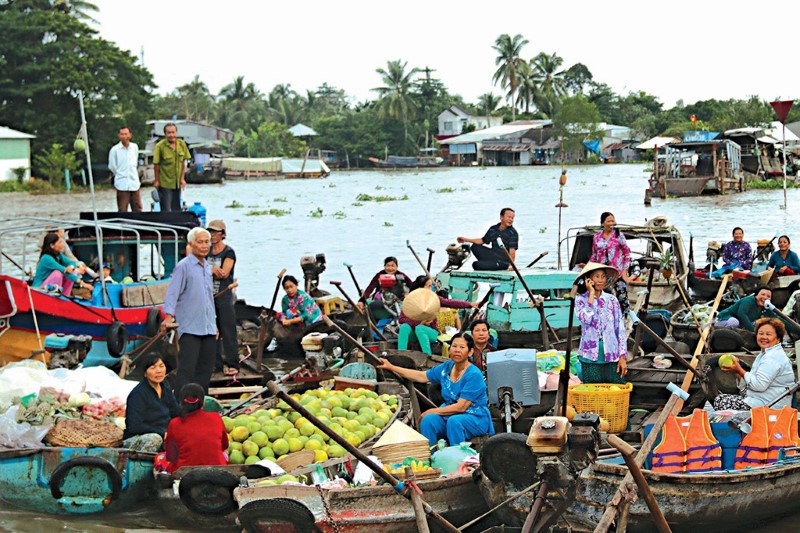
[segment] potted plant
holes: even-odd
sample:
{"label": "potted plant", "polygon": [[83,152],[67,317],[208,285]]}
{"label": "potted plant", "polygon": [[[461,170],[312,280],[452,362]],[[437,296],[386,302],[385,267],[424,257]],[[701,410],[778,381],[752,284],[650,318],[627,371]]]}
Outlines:
{"label": "potted plant", "polygon": [[667,249],[667,250],[663,252],[660,258],[660,267],[662,275],[665,279],[671,279],[673,272],[673,255],[671,249]]}

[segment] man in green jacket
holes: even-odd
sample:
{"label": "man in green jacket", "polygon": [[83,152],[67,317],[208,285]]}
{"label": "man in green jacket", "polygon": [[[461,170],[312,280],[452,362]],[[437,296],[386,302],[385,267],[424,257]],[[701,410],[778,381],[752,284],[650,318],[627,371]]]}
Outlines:
{"label": "man in green jacket", "polygon": [[191,157],[188,147],[185,142],[177,137],[177,126],[173,123],[168,123],[164,128],[165,138],[161,140],[155,145],[153,158],[154,166],[154,185],[158,192],[161,212],[181,211],[181,191],[186,188],[185,173],[185,161]]}

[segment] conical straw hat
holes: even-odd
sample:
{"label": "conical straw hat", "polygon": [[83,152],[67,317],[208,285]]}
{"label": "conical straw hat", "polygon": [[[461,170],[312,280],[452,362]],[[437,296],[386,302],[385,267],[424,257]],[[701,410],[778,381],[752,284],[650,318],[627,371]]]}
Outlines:
{"label": "conical straw hat", "polygon": [[605,286],[610,286],[615,280],[618,277],[619,273],[614,267],[595,262],[588,262],[583,268],[573,282],[573,287],[570,295],[574,298],[577,293],[578,285],[579,281],[587,277],[593,272],[601,269],[605,270],[608,278],[607,285]]}
{"label": "conical straw hat", "polygon": [[412,320],[423,322],[436,318],[440,310],[440,303],[439,298],[434,292],[427,288],[420,288],[410,292],[404,299],[402,307],[402,311],[405,316]]}
{"label": "conical straw hat", "polygon": [[417,442],[424,442],[427,446],[428,439],[418,432],[401,421],[395,420],[389,428],[385,430],[379,440],[373,445],[373,449],[395,444],[403,444]]}

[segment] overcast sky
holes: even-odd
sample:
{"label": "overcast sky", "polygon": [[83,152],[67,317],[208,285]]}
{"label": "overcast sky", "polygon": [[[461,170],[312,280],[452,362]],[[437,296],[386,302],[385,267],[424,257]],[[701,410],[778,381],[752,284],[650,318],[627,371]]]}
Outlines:
{"label": "overcast sky", "polygon": [[516,2],[411,0],[401,1],[348,1],[140,0],[136,1],[94,0],[100,11],[96,16],[100,35],[138,56],[143,49],[145,66],[151,71],[162,95],[198,75],[214,94],[240,74],[266,94],[275,84],[288,83],[299,93],[325,83],[342,89],[356,101],[375,98],[371,89],[382,84],[375,70],[394,58],[407,61],[409,67],[430,67],[452,94],[460,94],[469,103],[485,92],[503,93],[491,83],[496,54],[491,47],[500,33],[521,34],[530,41],[523,50],[523,58],[533,58],[538,52],[556,53],[564,59],[564,69],[581,61],[599,82],[605,82],[620,94],[641,90],[654,95],[668,108],[681,99],[687,104],[707,99],[745,98],[754,94],[765,100],[799,98],[800,76],[793,25],[800,19],[800,2],[780,0],[766,3],[727,3],[677,0],[654,2],[620,0],[615,2],[541,1]]}

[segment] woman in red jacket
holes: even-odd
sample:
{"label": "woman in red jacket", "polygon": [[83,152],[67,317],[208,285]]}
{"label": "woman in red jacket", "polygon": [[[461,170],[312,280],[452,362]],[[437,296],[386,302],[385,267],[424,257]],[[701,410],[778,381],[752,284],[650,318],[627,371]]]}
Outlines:
{"label": "woman in red jacket", "polygon": [[227,465],[227,459],[224,453],[228,447],[228,438],[220,414],[203,410],[204,398],[204,389],[200,384],[190,383],[182,387],[180,393],[180,415],[172,419],[168,425],[165,443],[166,457],[169,462],[168,471],[173,472],[179,468],[184,466]]}

